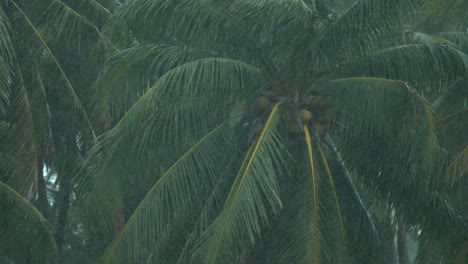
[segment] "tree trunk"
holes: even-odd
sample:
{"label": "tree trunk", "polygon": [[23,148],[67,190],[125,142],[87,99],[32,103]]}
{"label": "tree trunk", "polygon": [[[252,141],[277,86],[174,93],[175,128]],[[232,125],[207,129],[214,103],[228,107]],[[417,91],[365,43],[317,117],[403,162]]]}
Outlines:
{"label": "tree trunk", "polygon": [[57,216],[55,224],[55,236],[58,249],[59,263],[62,258],[63,249],[65,238],[65,232],[67,221],[70,203],[71,188],[72,190],[71,177],[74,165],[74,141],[69,139],[65,141],[63,148],[63,154],[62,166],[59,166],[58,174],[59,186],[59,190],[56,198],[57,206]]}
{"label": "tree trunk", "polygon": [[60,182],[60,189],[57,198],[57,218],[55,227],[56,227],[55,231],[55,235],[58,248],[58,255],[61,260],[62,251],[64,240],[65,229],[67,221],[68,213],[70,198],[71,183],[69,177],[66,175],[62,175],[62,178]]}
{"label": "tree trunk", "polygon": [[47,188],[43,173],[42,164],[41,160],[37,162],[38,170],[37,174],[38,188],[38,207],[39,211],[43,214],[44,218],[50,222],[49,207],[48,199],[47,194]]}
{"label": "tree trunk", "polygon": [[397,235],[397,249],[399,264],[410,264],[408,250],[408,245],[406,228],[405,224],[400,221],[398,224]]}

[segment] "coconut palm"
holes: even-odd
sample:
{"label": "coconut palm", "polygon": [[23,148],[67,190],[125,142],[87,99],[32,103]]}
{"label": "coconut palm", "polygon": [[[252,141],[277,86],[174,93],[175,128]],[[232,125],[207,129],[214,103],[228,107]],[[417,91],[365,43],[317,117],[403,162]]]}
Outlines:
{"label": "coconut palm", "polygon": [[[99,27],[105,19],[106,15],[102,5],[104,1],[45,1],[9,0],[0,2],[0,29],[1,33],[0,50],[1,77],[0,92],[0,117],[2,141],[0,148],[0,179],[7,187],[3,188],[8,191],[3,197],[2,206],[19,206],[21,211],[16,212],[11,208],[1,208],[9,214],[1,226],[1,230],[10,229],[7,237],[2,237],[2,246],[0,253],[16,263],[46,263],[47,256],[52,263],[56,260],[65,244],[65,229],[69,226],[68,222],[69,208],[73,190],[71,179],[84,153],[93,140],[93,128],[86,112],[89,82],[93,80],[100,58],[92,53],[97,49],[90,49],[99,41],[104,46],[105,41],[100,34]],[[56,240],[44,239],[43,233],[44,226],[52,229]],[[16,243],[22,232],[30,231],[30,244],[24,242]],[[25,215],[32,215],[17,220],[18,228],[12,230],[11,225],[15,222],[14,217],[21,217]],[[20,195],[26,199],[27,206],[19,199],[14,195]],[[8,247],[17,244],[16,252]],[[26,208],[35,205],[38,210]],[[89,18],[79,15],[86,12]],[[51,173],[44,175],[45,168]],[[45,219],[49,220],[49,224],[44,224]],[[34,227],[37,227],[38,232],[33,232]],[[83,74],[90,78],[83,78]],[[29,218],[33,219],[27,224]]]}
{"label": "coconut palm", "polygon": [[450,157],[439,145],[436,130],[436,117],[425,94],[434,94],[466,74],[467,56],[454,46],[437,43],[406,43],[399,36],[417,12],[418,1],[356,1],[349,6],[328,1],[244,1],[134,0],[120,6],[104,27],[103,34],[115,45],[95,83],[94,105],[96,118],[103,127],[111,129],[98,138],[77,178],[84,222],[95,233],[109,228],[117,233],[100,261],[104,263],[137,263],[141,262],[190,263],[381,263],[377,250],[379,237],[368,208],[378,203],[384,212],[392,212],[395,218],[423,228],[434,228],[442,219],[458,230],[464,230],[463,222],[449,205],[442,189],[444,181],[440,176],[447,170]]}

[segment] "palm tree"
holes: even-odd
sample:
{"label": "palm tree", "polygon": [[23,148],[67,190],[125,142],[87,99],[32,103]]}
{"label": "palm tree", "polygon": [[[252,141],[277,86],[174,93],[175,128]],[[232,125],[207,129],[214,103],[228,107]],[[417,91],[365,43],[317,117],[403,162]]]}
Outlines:
{"label": "palm tree", "polygon": [[[92,143],[94,130],[86,111],[86,99],[90,98],[88,89],[100,63],[99,57],[92,53],[97,50],[90,48],[100,41],[104,42],[99,30],[108,11],[101,5],[106,1],[48,1],[9,0],[0,2],[0,69],[1,73],[0,96],[0,118],[2,141],[0,149],[0,184],[2,184],[2,217],[5,210],[7,217],[0,222],[2,233],[0,255],[15,263],[42,263],[58,261],[62,262],[62,249],[66,243],[65,236],[73,193],[71,179],[84,154]],[[44,235],[45,230],[52,232],[54,239]],[[88,18],[80,15],[81,12],[86,13]],[[12,229],[12,223],[18,223],[16,227]],[[10,207],[19,207],[18,211]],[[47,168],[49,175],[44,174]]]}
{"label": "palm tree", "polygon": [[95,116],[102,128],[112,128],[98,138],[77,178],[84,222],[95,233],[108,228],[118,233],[101,258],[102,263],[137,263],[142,262],[187,263],[381,263],[377,251],[379,236],[368,209],[375,205],[392,212],[395,219],[426,229],[435,228],[440,221],[448,222],[456,230],[466,231],[462,221],[449,205],[443,192],[444,180],[439,177],[449,168],[450,157],[438,143],[436,117],[425,94],[434,94],[466,74],[467,55],[452,46],[438,43],[404,43],[400,36],[418,10],[418,1],[406,0],[389,1],[365,0],[338,6],[329,1],[244,1],[134,0],[120,6],[103,28],[103,34],[115,45],[94,85]]}

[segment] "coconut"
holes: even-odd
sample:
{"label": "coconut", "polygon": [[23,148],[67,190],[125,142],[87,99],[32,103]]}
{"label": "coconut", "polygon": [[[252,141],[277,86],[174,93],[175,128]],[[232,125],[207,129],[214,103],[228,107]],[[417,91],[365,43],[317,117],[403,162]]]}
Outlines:
{"label": "coconut", "polygon": [[269,98],[265,96],[261,96],[258,101],[258,106],[262,109],[267,109],[269,106],[271,102],[270,102]]}
{"label": "coconut", "polygon": [[323,127],[320,123],[316,123],[315,125],[314,123],[314,127],[316,131],[317,131],[319,135],[323,135],[325,131]]}
{"label": "coconut", "polygon": [[308,123],[313,117],[312,113],[308,110],[306,109],[302,109],[299,111],[299,115],[302,122],[304,124]]}

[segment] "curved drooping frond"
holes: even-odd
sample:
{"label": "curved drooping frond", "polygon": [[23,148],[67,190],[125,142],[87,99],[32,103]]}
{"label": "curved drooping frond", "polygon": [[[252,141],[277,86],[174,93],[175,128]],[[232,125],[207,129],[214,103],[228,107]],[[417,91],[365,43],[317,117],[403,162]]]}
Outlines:
{"label": "curved drooping frond", "polygon": [[191,215],[194,206],[206,196],[206,190],[211,189],[219,176],[220,171],[216,161],[219,157],[218,152],[227,146],[226,135],[222,131],[227,128],[225,123],[215,128],[184,153],[157,181],[142,200],[119,234],[111,244],[102,259],[102,263],[124,263],[135,262],[144,257],[145,249],[155,244],[164,229],[177,221],[177,218],[185,218]]}
{"label": "curved drooping frond", "polygon": [[[210,116],[214,114],[221,117],[226,115],[226,104],[231,104],[247,94],[254,94],[261,89],[261,72],[256,68],[248,64],[238,61],[220,58],[205,58],[185,63],[170,70],[156,81],[154,85],[148,89],[144,95],[140,97],[126,113],[117,125],[118,129],[131,129],[135,130],[141,127],[141,123],[136,122],[143,122],[148,118],[148,114],[165,115],[166,122],[173,122],[175,134],[183,128],[190,129],[188,125],[202,117]],[[159,127],[158,120],[150,120],[155,125]],[[208,108],[209,105],[216,108]],[[161,127],[168,130],[168,127]],[[194,118],[193,120],[187,118]]]}
{"label": "curved drooping frond", "polygon": [[209,47],[222,53],[235,54],[246,58],[256,56],[260,56],[269,51],[266,47],[272,48],[276,46],[279,53],[278,42],[284,48],[306,33],[296,34],[298,28],[304,29],[312,25],[314,11],[302,1],[295,0],[291,1],[273,1],[267,0],[247,1],[243,0],[229,1],[198,1],[180,0],[174,1],[160,0],[156,1],[144,0],[138,0],[131,2],[120,10],[113,21],[117,22],[126,21],[131,32],[140,39],[162,40],[169,37],[185,42],[189,42],[193,47]]}
{"label": "curved drooping frond", "polygon": [[[41,107],[34,108],[30,92],[37,92],[34,100],[42,101],[42,87],[32,91],[28,89],[22,74],[22,70],[18,64],[15,70],[17,77],[14,82],[13,91],[11,98],[11,104],[14,108],[14,117],[11,121],[7,136],[8,141],[5,145],[8,149],[9,153],[12,157],[7,167],[7,175],[3,180],[16,191],[30,199],[37,189],[37,177],[39,170],[43,169],[39,161],[41,158],[40,140],[44,135],[40,128],[39,130],[42,115],[35,118],[35,114],[40,113],[44,114]],[[14,142],[22,142],[20,145]]]}
{"label": "curved drooping frond", "polygon": [[0,256],[4,255],[16,263],[45,263],[54,262],[57,255],[57,248],[51,228],[41,213],[20,195],[4,183],[0,182],[0,236],[2,239],[2,243],[0,243]]}
{"label": "curved drooping frond", "polygon": [[456,44],[452,42],[445,38],[444,38],[437,34],[437,35],[422,32],[414,31],[406,31],[403,36],[403,40],[405,44],[426,44],[439,45],[444,44],[453,48],[456,48],[457,46]]}
{"label": "curved drooping frond", "polygon": [[350,263],[350,253],[347,245],[347,241],[342,211],[336,188],[334,177],[331,172],[331,170],[326,156],[320,143],[316,145],[320,154],[322,163],[328,177],[328,181],[330,185],[330,189],[329,193],[333,194],[333,200],[334,208],[336,214],[335,221],[335,227],[332,228],[336,231],[335,239],[332,243],[341,250],[335,250],[335,257],[337,261],[332,262]]}
{"label": "curved drooping frond", "polygon": [[46,41],[34,24],[32,22],[28,16],[18,4],[13,0],[10,1],[15,7],[24,19],[44,47],[47,52],[50,56],[63,78],[69,90],[71,96],[78,109],[79,109],[84,119],[88,126],[90,132],[95,138],[95,134],[90,120],[78,96],[67,75],[64,71],[61,65],[48,45]]}
{"label": "curved drooping frond", "polygon": [[6,107],[9,101],[10,90],[11,82],[11,72],[10,65],[0,57],[0,79],[1,77],[0,86],[0,114],[2,115],[5,113]]}
{"label": "curved drooping frond", "polygon": [[100,28],[104,22],[111,15],[91,1],[82,1],[50,0],[45,0],[43,1],[33,2],[32,11],[37,13],[41,24],[49,38],[56,39],[67,40],[65,41],[86,43],[90,41],[96,41],[97,38],[104,42],[112,48],[112,44],[103,33],[102,35]]}
{"label": "curved drooping frond", "polygon": [[460,77],[468,73],[468,55],[452,47],[445,44],[411,44],[391,47],[380,50],[372,51],[360,57],[352,59],[339,65],[335,71],[345,76],[366,76],[379,77],[404,81],[409,83],[420,91],[441,90],[448,87]]}
{"label": "curved drooping frond", "polygon": [[343,130],[348,137],[377,134],[387,134],[397,136],[393,133],[408,133],[410,128],[408,123],[410,118],[424,119],[427,124],[425,127],[431,134],[435,132],[435,124],[436,118],[429,103],[421,96],[407,83],[400,81],[381,78],[369,77],[352,77],[333,80],[326,83],[319,89],[324,93],[332,97],[335,102],[336,120],[341,123]]}
{"label": "curved drooping frond", "polygon": [[99,75],[94,85],[95,92],[94,101],[97,113],[102,121],[113,121],[121,117],[150,86],[163,75],[168,71],[177,66],[195,60],[213,56],[214,55],[200,50],[196,50],[180,45],[141,45],[122,50],[110,56],[104,64],[104,68]]}
{"label": "curved drooping frond", "polygon": [[326,212],[329,208],[325,205],[329,200],[323,198],[329,195],[326,183],[326,177],[320,162],[320,158],[307,126],[304,126],[305,146],[307,157],[303,170],[300,172],[303,176],[299,179],[296,193],[292,199],[291,203],[280,216],[280,222],[275,233],[279,236],[273,240],[272,245],[275,263],[283,263],[287,262],[296,263],[327,263],[332,253],[337,253],[330,248],[331,244],[325,241],[331,237],[329,227],[330,219]]}
{"label": "curved drooping frond", "polygon": [[468,82],[468,78],[466,77],[461,79],[454,84],[433,103],[432,107],[440,118],[438,124],[440,131],[439,139],[444,148],[454,155],[463,151],[464,147],[468,144],[468,137],[465,135],[468,128],[468,88],[467,90]]}
{"label": "curved drooping frond", "polygon": [[[446,197],[441,191],[445,186],[445,177],[441,177],[448,165],[449,157],[448,153],[439,146],[435,132],[436,126],[436,120],[428,103],[412,89],[402,82],[371,78],[356,78],[344,86],[335,83],[335,89],[349,90],[345,97],[337,96],[337,128],[341,128],[343,133],[337,131],[333,134],[333,138],[337,143],[338,149],[343,155],[343,159],[362,185],[374,192],[376,196],[386,200],[393,205],[399,219],[403,218],[411,224],[417,225],[430,234],[430,239],[436,239],[443,236],[443,230],[437,227],[442,222],[446,223],[452,227],[451,235],[464,230],[464,224],[458,213],[450,204]],[[378,94],[372,95],[372,89],[379,90]],[[358,104],[350,107],[353,101]],[[378,128],[388,126],[382,130]],[[367,160],[371,162],[361,162]]]}
{"label": "curved drooping frond", "polygon": [[458,29],[464,30],[466,29],[462,27],[466,27],[468,22],[468,3],[463,0],[428,0],[424,6],[424,10],[434,21],[455,27]]}
{"label": "curved drooping frond", "polygon": [[[225,168],[226,168],[223,172],[224,176],[217,182],[205,204],[198,215],[190,233],[186,237],[185,242],[179,255],[177,260],[177,264],[190,263],[191,261],[192,255],[197,242],[203,234],[204,230],[208,227],[217,216],[223,205],[222,202],[225,195],[229,190],[230,179],[225,175],[232,174],[232,170],[236,164],[233,162],[229,162]],[[236,156],[233,155],[231,161],[235,160]]]}
{"label": "curved drooping frond", "polygon": [[459,31],[461,32],[441,32],[436,35],[450,42],[455,44],[459,49],[466,53],[468,52],[468,32]]}
{"label": "curved drooping frond", "polygon": [[446,175],[448,181],[456,181],[464,175],[465,175],[468,170],[468,146],[465,146],[465,149],[459,154],[457,156],[450,164],[448,167]]}
{"label": "curved drooping frond", "polygon": [[300,165],[298,176],[293,188],[294,195],[280,215],[276,227],[273,231],[273,237],[269,243],[270,250],[274,256],[270,258],[273,263],[363,263],[376,260],[376,234],[366,208],[360,208],[362,203],[354,193],[353,189],[343,172],[334,160],[332,165],[328,156],[333,155],[321,147],[320,138],[316,136],[311,136],[309,126],[304,126],[303,153],[307,155],[299,160]]}
{"label": "curved drooping frond", "polygon": [[[85,208],[107,225],[112,221],[113,213],[118,206],[118,202],[125,191],[125,183],[132,182],[138,186],[144,186],[144,182],[158,174],[159,166],[165,167],[166,162],[157,155],[162,155],[168,159],[175,159],[179,153],[178,148],[184,148],[195,143],[194,141],[206,135],[214,125],[218,124],[237,115],[231,106],[244,99],[246,95],[255,94],[260,88],[261,76],[259,70],[250,65],[236,61],[218,58],[210,58],[193,61],[176,67],[170,70],[163,76],[142,96],[135,103],[112,130],[102,136],[99,143],[91,151],[78,179],[81,196],[85,198]],[[154,165],[154,160],[159,160],[161,164]]]}
{"label": "curved drooping frond", "polygon": [[231,263],[239,255],[249,242],[253,244],[264,226],[269,224],[269,211],[278,212],[282,205],[279,195],[277,179],[278,169],[281,165],[284,153],[276,129],[279,118],[279,102],[272,109],[255,143],[251,146],[237,175],[223,209],[217,218],[206,231],[200,241],[194,256],[194,261],[202,263]]}
{"label": "curved drooping frond", "polygon": [[374,49],[391,33],[399,32],[406,23],[410,22],[417,9],[418,5],[412,0],[381,1],[377,0],[358,0],[342,15],[334,22],[330,25],[324,27],[318,39],[318,54],[325,60],[328,67],[332,67],[337,63],[344,60],[365,54],[369,51]]}
{"label": "curved drooping frond", "polygon": [[[368,166],[373,168],[371,175],[363,172],[357,173],[376,180],[393,178],[405,185],[410,181],[424,179],[425,183],[420,185],[423,191],[426,183],[434,187],[441,185],[440,177],[448,157],[447,153],[439,146],[437,136],[436,118],[428,102],[413,89],[403,82],[385,79],[363,77],[340,79],[329,82],[323,90],[336,98],[336,118],[334,134],[334,140],[339,138],[338,149],[343,155],[345,162],[351,161],[350,166],[358,165],[362,167]],[[368,159],[373,161],[372,164],[365,164],[360,161]],[[402,178],[398,175],[408,175],[408,178]],[[398,184],[395,180],[392,185]],[[386,175],[381,177],[377,175]]]}
{"label": "curved drooping frond", "polygon": [[10,91],[9,90],[11,83],[11,68],[10,66],[12,54],[12,46],[10,36],[10,27],[11,27],[9,19],[3,11],[3,9],[0,9],[0,114],[4,114],[3,113],[7,104]]}

